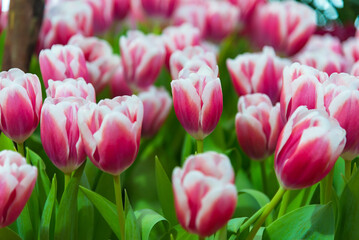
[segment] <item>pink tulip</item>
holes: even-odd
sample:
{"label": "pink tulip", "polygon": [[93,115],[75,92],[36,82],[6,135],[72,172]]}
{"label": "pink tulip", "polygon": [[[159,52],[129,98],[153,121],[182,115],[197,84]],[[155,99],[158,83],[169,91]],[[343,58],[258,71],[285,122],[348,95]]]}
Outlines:
{"label": "pink tulip", "polygon": [[156,134],[166,119],[171,109],[172,104],[172,100],[170,96],[167,91],[163,88],[157,88],[152,86],[147,90],[138,94],[138,96],[143,103],[144,111],[143,117],[142,132],[142,136],[150,137]]}
{"label": "pink tulip", "polygon": [[127,36],[120,37],[120,42],[121,56],[125,74],[126,80],[129,85],[132,89],[143,89],[148,87],[154,83],[158,76],[163,65],[165,58],[165,50],[162,41],[157,36],[153,35],[145,35],[138,31],[131,31],[127,33]]}
{"label": "pink tulip", "polygon": [[279,101],[282,84],[282,75],[284,67],[290,64],[289,60],[279,58],[275,54],[274,50],[270,47],[264,47],[262,53],[248,53],[237,56],[235,59],[227,59],[227,67],[235,89],[238,95],[240,96],[252,93],[263,93],[269,96],[272,102],[275,103]]}
{"label": "pink tulip", "polygon": [[49,158],[54,164],[58,168],[63,172],[69,174],[78,168],[86,159],[83,142],[80,136],[78,124],[78,109],[87,102],[82,98],[70,97],[65,98],[59,98],[55,99],[51,98],[47,98],[44,103],[41,114],[41,122],[40,126],[41,136],[41,140],[45,151]]}
{"label": "pink tulip", "polygon": [[165,45],[166,51],[166,63],[168,67],[169,65],[169,61],[170,57],[174,51],[178,50],[182,50],[189,46],[195,46],[200,44],[200,32],[198,29],[187,23],[174,27],[175,26],[167,27],[167,28],[163,30],[162,38]]}
{"label": "pink tulip", "polygon": [[141,0],[142,6],[142,7],[147,15],[167,18],[171,17],[177,5],[180,0]]}
{"label": "pink tulip", "polygon": [[304,45],[303,51],[316,51],[322,49],[329,50],[337,54],[341,55],[345,54],[343,52],[342,45],[339,38],[331,35],[330,34],[327,34],[323,35],[312,35],[305,46]]}
{"label": "pink tulip", "polygon": [[330,79],[323,84],[325,89],[325,106],[329,115],[337,120],[342,128],[346,130],[346,144],[342,156],[346,160],[353,160],[359,153],[359,123],[355,117],[354,118],[351,116],[356,116],[359,108],[359,78],[350,75],[345,73],[337,74],[335,73],[330,76]]}
{"label": "pink tulip", "polygon": [[116,96],[131,95],[133,94],[132,90],[131,90],[126,81],[124,73],[123,66],[121,59],[118,65],[116,66],[115,71],[110,80],[110,86],[111,96],[116,97]]}
{"label": "pink tulip", "polygon": [[218,77],[219,73],[218,67],[216,64],[214,68],[209,67],[207,63],[203,60],[199,59],[191,59],[186,62],[184,67],[178,74],[177,80],[178,79],[183,78],[187,78],[193,73],[197,73],[203,68],[207,68],[208,72],[208,73],[212,73],[210,75],[215,78]]}
{"label": "pink tulip", "polygon": [[343,48],[345,56],[349,62],[350,64],[354,64],[355,62],[359,61],[359,38],[355,38],[353,37],[351,38],[350,38],[344,42],[343,43]]}
{"label": "pink tulip", "polygon": [[316,15],[314,10],[305,4],[293,1],[286,1],[284,2],[273,2],[259,6],[256,10],[255,14],[253,17],[252,32],[254,33],[255,41],[261,46],[268,45],[272,46],[275,50],[283,52],[288,55],[292,55],[296,53],[305,45],[307,41],[314,32],[316,27]]}
{"label": "pink tulip", "polygon": [[86,61],[83,53],[81,49],[75,46],[69,45],[64,46],[60,45],[55,45],[50,49],[43,50],[40,52],[39,59],[40,67],[45,87],[48,88],[48,80],[51,79],[57,81],[61,81],[67,78],[78,78],[83,77],[87,83],[89,81],[88,70],[86,65]]}
{"label": "pink tulip", "polygon": [[238,103],[238,112],[235,121],[236,130],[239,144],[244,152],[254,160],[263,160],[274,152],[279,134],[284,125],[280,115],[280,105],[278,102],[274,107],[268,96],[264,94],[257,93],[251,94],[240,97]]}
{"label": "pink tulip", "polygon": [[131,5],[130,7],[131,0],[112,0],[114,1],[113,12],[114,18],[118,20],[124,19],[130,10]]}
{"label": "pink tulip", "polygon": [[201,61],[206,64],[214,71],[217,71],[217,62],[215,54],[213,52],[205,51],[202,47],[198,46],[193,47],[192,46],[188,47],[187,47],[183,50],[178,50],[173,53],[170,58],[170,68],[172,79],[178,79],[179,72],[183,69],[190,60],[197,60]]}
{"label": "pink tulip", "polygon": [[18,153],[11,151],[5,150],[0,152],[0,224],[0,228],[6,227],[15,221],[18,217],[22,211],[32,192],[36,182],[37,176],[37,168],[26,163],[26,160]]}
{"label": "pink tulip", "polygon": [[172,180],[176,211],[177,217],[182,227],[189,232],[198,234],[203,237],[208,236],[213,234],[227,223],[232,216],[236,207],[237,199],[237,191],[234,182],[234,173],[230,161],[227,156],[213,152],[202,153],[204,154],[193,155],[188,157],[182,169],[178,167],[175,168],[172,175]]}
{"label": "pink tulip", "polygon": [[281,103],[281,112],[282,118],[286,121],[293,112],[300,106],[307,106],[308,109],[319,109],[324,110],[324,91],[322,83],[328,79],[328,75],[325,73],[312,68],[305,65],[301,65],[298,63],[293,63],[290,67],[286,67],[283,72],[283,84],[280,103]]}
{"label": "pink tulip", "polygon": [[117,97],[111,100],[109,99],[101,100],[98,104],[90,103],[79,109],[78,116],[78,123],[81,136],[83,140],[86,154],[94,164],[96,166],[103,171],[113,175],[118,175],[128,168],[134,161],[139,149],[143,116],[143,105],[140,99],[134,96],[127,96]]}
{"label": "pink tulip", "polygon": [[[214,75],[213,71],[208,66],[203,65],[197,73],[191,73],[188,77],[175,80],[171,82],[172,93],[175,112],[179,121],[187,132],[197,140],[202,140],[214,130],[221,116],[223,107],[223,99],[220,79]],[[185,71],[186,69],[181,70]]]}
{"label": "pink tulip", "polygon": [[230,3],[223,1],[218,1],[212,0],[207,2],[206,21],[206,36],[215,40],[219,41],[223,39],[233,32],[237,26],[238,21],[240,13],[236,7]]}
{"label": "pink tulip", "polygon": [[111,25],[113,21],[114,15],[114,0],[82,0],[85,2],[92,8],[93,16],[93,23],[94,31],[97,32],[103,32],[108,29]]}
{"label": "pink tulip", "polygon": [[341,128],[338,122],[329,116],[325,111],[317,110],[309,110],[305,107],[301,106],[294,112],[283,129],[279,137],[275,153],[275,160],[274,164],[277,177],[284,188],[291,189],[299,189],[308,187],[320,181],[330,172],[339,156],[344,148],[346,140],[345,137],[345,130]]}
{"label": "pink tulip", "polygon": [[352,76],[353,75],[359,77],[359,61],[355,63],[352,67],[350,72]]}
{"label": "pink tulip", "polygon": [[48,88],[46,89],[47,97],[50,98],[74,97],[79,97],[92,102],[96,102],[95,91],[95,90],[92,84],[88,83],[86,83],[84,79],[80,78],[76,79],[69,78],[62,81],[57,81],[49,80],[48,83]]}
{"label": "pink tulip", "polygon": [[37,76],[33,74],[25,73],[19,69],[15,68],[0,73],[0,116],[0,128],[4,133],[4,134],[17,143],[23,143],[34,131],[39,123],[40,114],[42,105],[42,95],[40,82]]}
{"label": "pink tulip", "polygon": [[87,36],[91,36],[93,33],[93,16],[91,8],[87,3],[80,1],[63,1],[60,3],[54,4],[50,4],[45,10],[43,23],[39,35],[39,39],[37,48],[38,52],[43,49],[51,48],[55,44],[60,44],[65,45],[72,36],[76,34],[81,34]]}
{"label": "pink tulip", "polygon": [[245,22],[249,22],[256,8],[262,4],[266,3],[268,1],[266,0],[226,0],[229,2],[235,5],[239,9],[240,13],[240,19]]}
{"label": "pink tulip", "polygon": [[100,39],[96,37],[84,37],[81,35],[75,35],[70,39],[68,44],[76,46],[80,48],[84,54],[85,59],[87,68],[89,73],[89,82],[92,83],[95,88],[96,92],[100,92],[109,82],[115,70],[119,63],[120,59],[118,56],[113,55],[112,48],[107,41]]}

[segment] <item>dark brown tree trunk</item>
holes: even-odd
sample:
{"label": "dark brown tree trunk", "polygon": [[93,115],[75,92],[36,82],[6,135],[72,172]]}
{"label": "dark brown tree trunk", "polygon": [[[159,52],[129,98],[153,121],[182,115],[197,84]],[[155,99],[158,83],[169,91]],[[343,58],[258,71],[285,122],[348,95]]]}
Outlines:
{"label": "dark brown tree trunk", "polygon": [[38,36],[42,22],[44,7],[44,0],[11,0],[10,5],[8,19],[8,25],[4,49],[2,70],[7,70],[14,67],[19,68],[24,71],[28,72],[32,55],[35,49]]}

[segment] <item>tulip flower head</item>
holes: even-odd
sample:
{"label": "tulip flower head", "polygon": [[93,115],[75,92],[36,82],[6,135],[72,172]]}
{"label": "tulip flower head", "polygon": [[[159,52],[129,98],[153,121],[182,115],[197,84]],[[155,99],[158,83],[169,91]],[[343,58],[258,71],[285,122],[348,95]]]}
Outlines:
{"label": "tulip flower head", "polygon": [[93,14],[93,23],[94,31],[97,32],[103,32],[108,29],[111,25],[113,21],[114,17],[114,0],[82,0],[85,2],[91,7]]}
{"label": "tulip flower head", "polygon": [[143,9],[146,14],[150,16],[167,18],[171,17],[178,4],[181,0],[141,0],[142,6]]}
{"label": "tulip flower head", "polygon": [[0,152],[0,222],[0,228],[6,227],[15,221],[18,217],[25,206],[31,194],[36,182],[37,176],[37,168],[27,164],[25,159],[18,153],[11,151],[5,150]]}
{"label": "tulip flower head", "polygon": [[234,182],[234,173],[230,161],[227,156],[213,152],[206,152],[206,153],[195,155],[188,157],[182,169],[178,167],[174,169],[172,176],[173,189],[175,201],[175,205],[177,217],[182,227],[191,233],[195,233],[203,237],[208,236],[213,234],[227,223],[233,214],[236,207],[237,199],[237,191]]}
{"label": "tulip flower head", "polygon": [[299,189],[311,186],[323,179],[332,169],[337,159],[342,152],[344,148],[346,140],[345,135],[345,130],[341,128],[338,122],[333,118],[329,117],[325,111],[316,109],[310,110],[304,106],[300,106],[293,113],[284,127],[279,137],[275,153],[275,171],[280,184],[287,189]]}

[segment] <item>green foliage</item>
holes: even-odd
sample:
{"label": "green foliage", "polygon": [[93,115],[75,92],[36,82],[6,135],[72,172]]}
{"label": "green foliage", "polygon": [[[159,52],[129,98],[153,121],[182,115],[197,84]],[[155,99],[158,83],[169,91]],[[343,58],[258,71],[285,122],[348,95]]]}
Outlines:
{"label": "green foliage", "polygon": [[56,175],[54,175],[51,186],[51,188],[44,206],[43,213],[42,213],[40,226],[38,239],[41,240],[46,240],[53,239],[53,236],[51,236],[50,227],[51,222],[53,218],[53,214],[57,212],[55,210],[57,206],[56,194],[57,196],[57,182]]}

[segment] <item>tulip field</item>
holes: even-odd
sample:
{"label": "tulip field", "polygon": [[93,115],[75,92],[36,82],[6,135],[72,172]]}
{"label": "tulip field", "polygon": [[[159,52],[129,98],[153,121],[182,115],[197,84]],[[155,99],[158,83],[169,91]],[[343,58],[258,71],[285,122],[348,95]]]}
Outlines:
{"label": "tulip field", "polygon": [[358,240],[359,234],[359,0],[341,0],[128,0],[0,0],[0,240],[254,240],[287,240],[306,239],[329,240]]}

